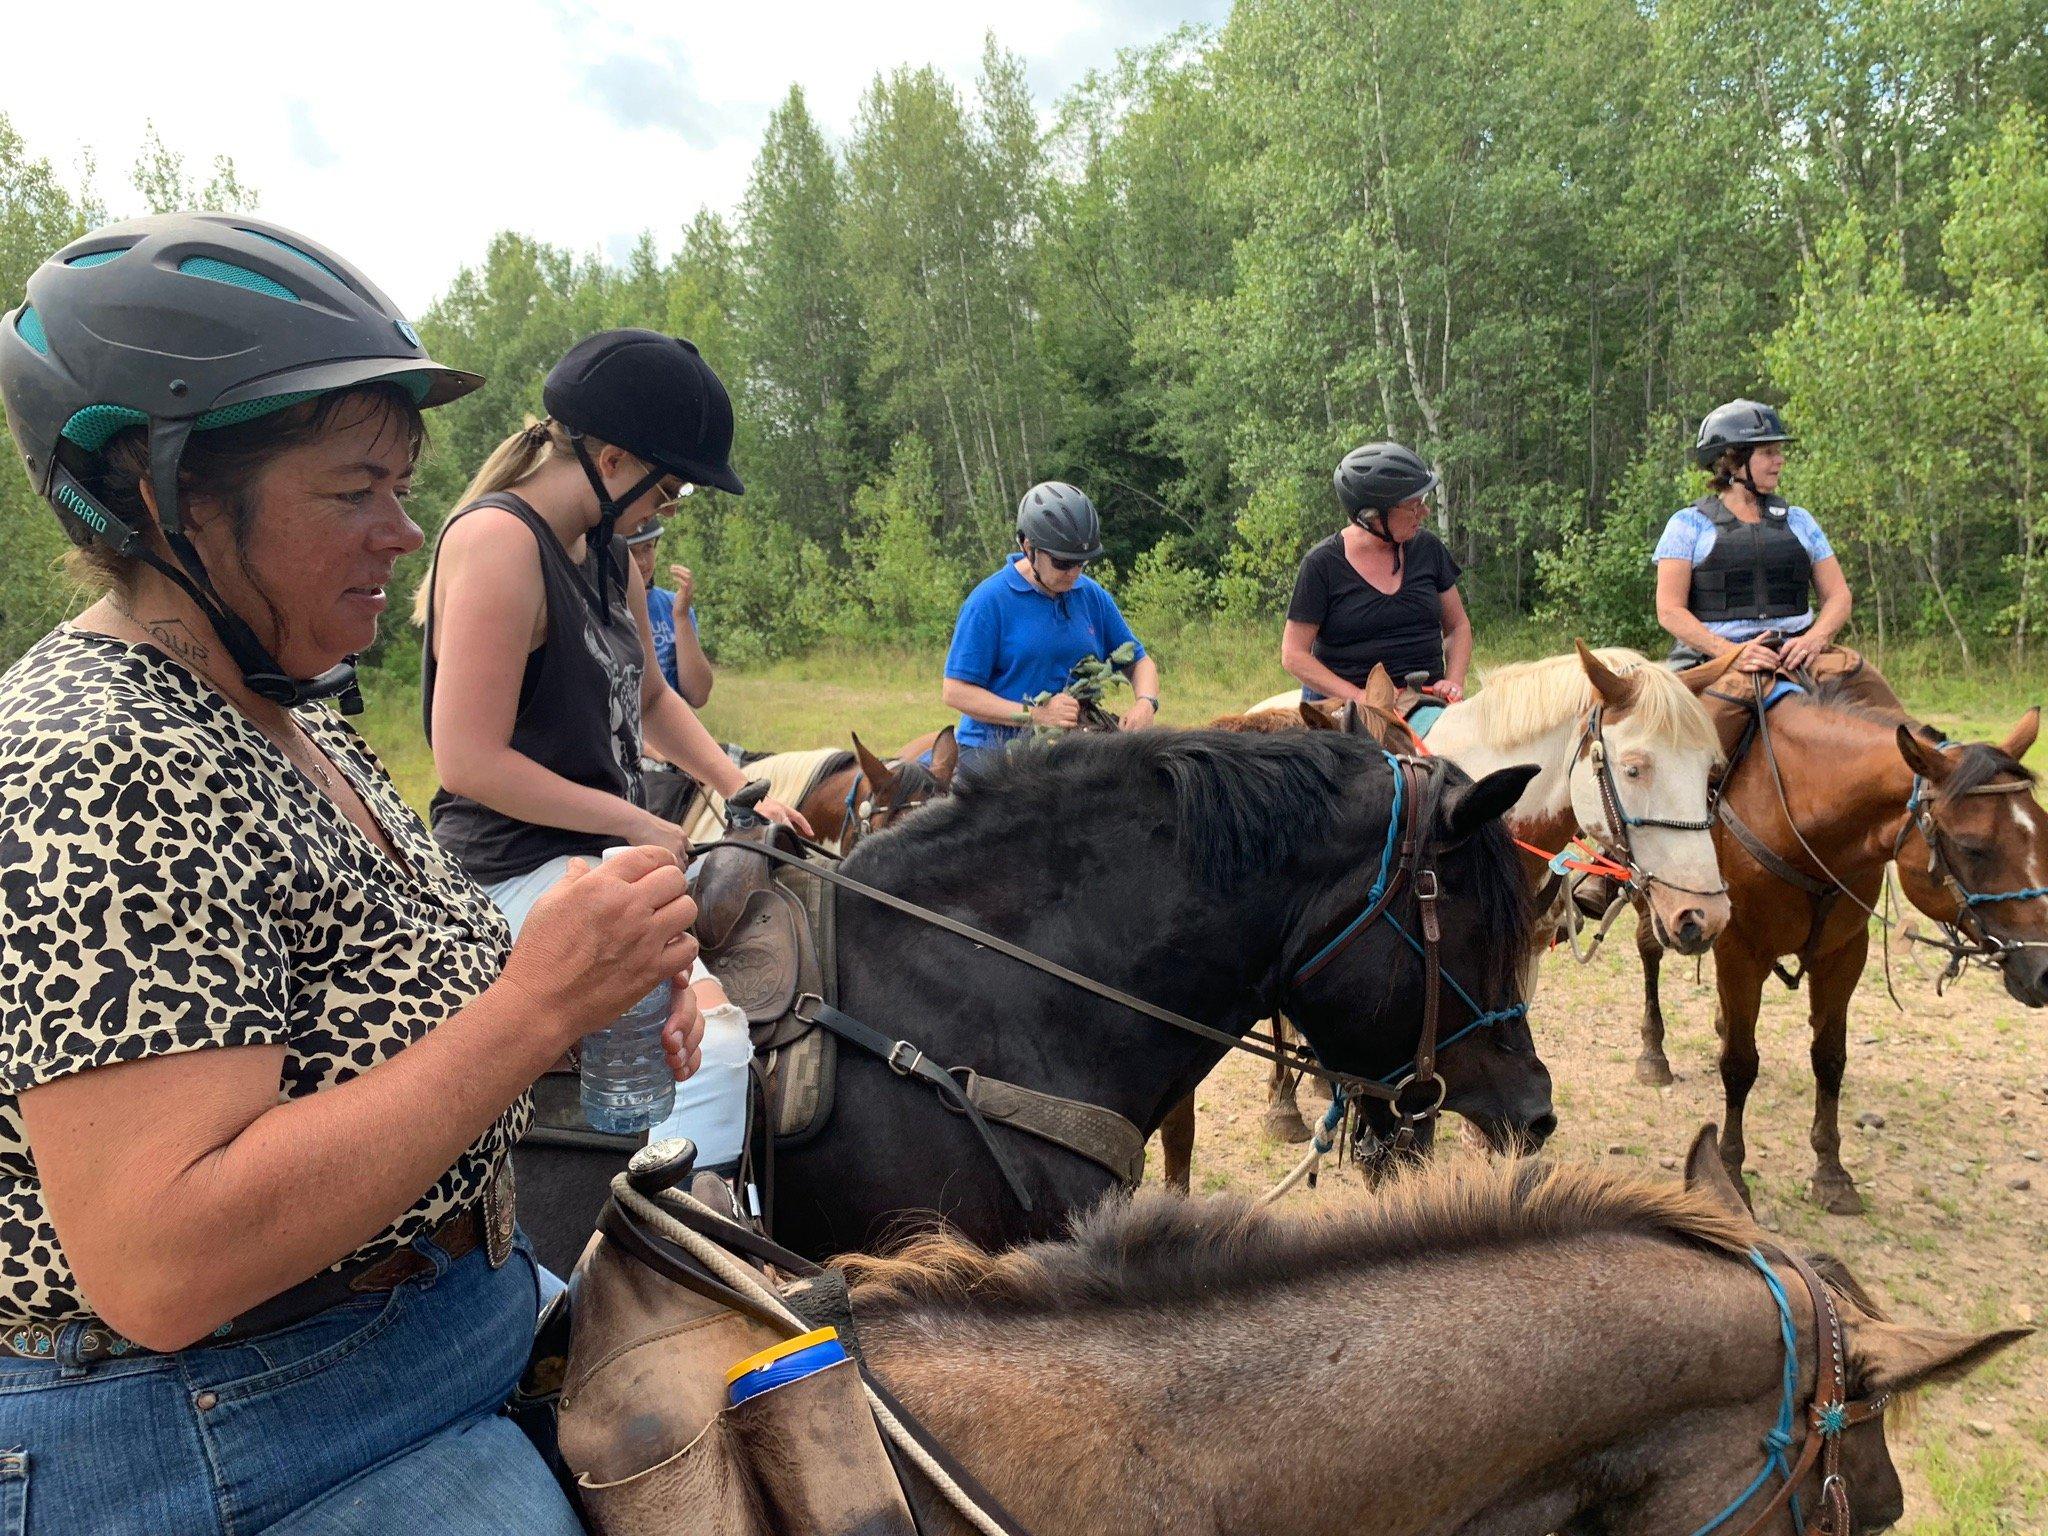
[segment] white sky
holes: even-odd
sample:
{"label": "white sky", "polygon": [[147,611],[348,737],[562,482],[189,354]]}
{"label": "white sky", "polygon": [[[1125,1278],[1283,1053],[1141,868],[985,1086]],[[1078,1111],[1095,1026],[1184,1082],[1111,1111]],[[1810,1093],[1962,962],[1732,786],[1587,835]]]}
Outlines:
{"label": "white sky", "polygon": [[641,230],[652,230],[667,250],[698,207],[736,207],[768,112],[796,82],[829,134],[843,138],[875,73],[903,64],[936,64],[964,89],[976,75],[985,31],[1025,59],[1042,109],[1090,68],[1109,65],[1119,47],[1153,41],[1182,21],[1221,22],[1228,0],[869,0],[868,4],[789,0],[633,5],[614,0],[316,1],[295,3],[102,2],[13,6],[0,63],[0,113],[75,186],[89,150],[101,199],[118,214],[140,207],[127,179],[149,120],[202,183],[214,155],[230,154],[265,215],[354,259],[409,312],[420,312],[461,265],[479,260],[491,233],[507,226],[582,251],[624,252]]}

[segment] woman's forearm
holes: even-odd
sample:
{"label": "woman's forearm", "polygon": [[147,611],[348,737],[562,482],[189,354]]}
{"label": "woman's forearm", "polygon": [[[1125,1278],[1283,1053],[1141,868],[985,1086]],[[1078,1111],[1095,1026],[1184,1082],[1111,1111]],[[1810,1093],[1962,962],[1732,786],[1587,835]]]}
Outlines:
{"label": "woman's forearm", "polygon": [[[519,989],[500,983],[389,1059],[344,1084],[273,1106],[217,1142],[174,1152],[149,1176],[99,1191],[100,1199],[126,1208],[101,1212],[95,1230],[118,1235],[118,1254],[94,1246],[73,1254],[77,1273],[120,1276],[116,1294],[88,1293],[109,1324],[147,1348],[174,1350],[204,1338],[215,1328],[346,1257],[414,1204],[578,1035],[580,1020],[542,1016]],[[220,1091],[196,1075],[221,1066],[203,1051],[108,1070],[154,1072],[153,1090],[179,1094],[181,1077],[191,1076],[194,1094]],[[236,1069],[276,1077],[280,1051],[252,1046]],[[63,1230],[67,1212],[53,1200],[53,1213]]]}
{"label": "woman's forearm", "polygon": [[1283,646],[1282,657],[1283,668],[1301,682],[1323,696],[1343,700],[1359,700],[1363,690],[1341,678],[1306,650],[1296,650]]}
{"label": "woman's forearm", "polygon": [[727,800],[750,782],[683,699],[666,685],[665,680],[657,680],[658,684],[643,697],[643,732],[647,745],[664,760],[670,762]]}
{"label": "woman's forearm", "polygon": [[1027,722],[1028,709],[1021,701],[1005,699],[986,688],[953,678],[946,678],[942,686],[942,702],[948,707],[985,724],[1013,727]]}
{"label": "woman's forearm", "polygon": [[1445,635],[1446,679],[1461,691],[1465,688],[1474,641],[1473,631],[1469,619],[1462,617]]}
{"label": "woman's forearm", "polygon": [[675,661],[679,694],[694,709],[700,709],[707,703],[713,688],[714,674],[694,627],[685,617],[675,628]]}

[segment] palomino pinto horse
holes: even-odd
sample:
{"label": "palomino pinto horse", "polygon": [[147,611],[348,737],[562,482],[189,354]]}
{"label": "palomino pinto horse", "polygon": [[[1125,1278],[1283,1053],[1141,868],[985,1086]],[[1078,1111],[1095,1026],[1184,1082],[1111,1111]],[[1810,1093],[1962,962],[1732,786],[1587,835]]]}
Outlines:
{"label": "palomino pinto horse", "polygon": [[[1754,684],[1732,675],[1702,695],[1735,762],[1723,787],[1714,841],[1733,896],[1734,917],[1715,945],[1720,1069],[1728,1108],[1720,1152],[1738,1183],[1745,1157],[1744,1106],[1759,1069],[1755,1027],[1763,989],[1780,959],[1798,956],[1808,985],[1816,1100],[1811,1139],[1817,1160],[1811,1186],[1816,1201],[1835,1214],[1858,1214],[1864,1204],[1840,1158],[1839,1113],[1850,999],[1867,960],[1869,928],[1887,862],[1896,861],[1904,894],[1924,914],[1960,932],[1972,951],[2000,965],[2008,993],[2028,1008],[2048,1005],[2048,818],[2030,792],[2034,776],[2018,762],[2037,737],[2039,709],[2029,710],[2003,744],[1934,744],[1894,713],[1835,701],[1831,691],[1786,697],[1758,720]],[[1670,1081],[1651,970],[1639,1077]]]}
{"label": "palomino pinto horse", "polygon": [[[1518,797],[1532,770],[1505,770],[1475,784],[1456,770],[1397,817],[1395,768],[1373,743],[1332,734],[1260,739],[1209,732],[1139,732],[1022,743],[844,861],[844,875],[996,936],[1077,973],[1236,1037],[1284,1004],[1329,1070],[1375,1079],[1397,1077],[1417,1054],[1430,970],[1408,936],[1427,932],[1413,887],[1386,878],[1393,842],[1413,836],[1434,861],[1440,934],[1444,1105],[1476,1121],[1498,1146],[1540,1143],[1554,1127],[1548,1080],[1521,1015],[1516,943],[1526,924],[1527,895],[1498,814]],[[1148,1135],[1226,1049],[851,891],[837,900],[838,1010],[903,1043],[888,1062],[846,1046],[838,1050],[828,1119],[807,1141],[775,1152],[775,1237],[812,1257],[866,1247],[909,1212],[937,1212],[981,1243],[1049,1235],[1119,1182],[1103,1164],[998,1123],[990,1128],[1031,1204],[1026,1210],[974,1125],[913,1073],[920,1062],[1111,1110]],[[767,877],[761,856],[729,846],[705,854],[697,889],[701,932],[724,933]]]}
{"label": "palomino pinto horse", "polygon": [[[951,1234],[930,1235],[894,1257],[846,1261],[866,1367],[1032,1536],[1228,1531],[1255,1536],[1368,1527],[1383,1536],[1482,1531],[1501,1536],[1598,1531],[1606,1536],[1789,1533],[1794,1500],[1814,1536],[1878,1532],[1903,1517],[1903,1494],[1885,1439],[1884,1410],[1890,1396],[1967,1374],[2029,1331],[1959,1332],[1887,1320],[1839,1264],[1794,1256],[1756,1226],[1720,1166],[1709,1126],[1695,1142],[1683,1188],[1576,1164],[1452,1160],[1393,1179],[1359,1208],[1315,1219],[1250,1208],[1243,1201],[1154,1198],[1106,1205],[1078,1222],[1072,1239],[990,1254]],[[970,1529],[942,1507],[922,1528],[962,1536]]]}
{"label": "palomino pinto horse", "polygon": [[[1518,840],[1554,851],[1579,834],[1633,869],[1664,942],[1686,954],[1705,951],[1728,920],[1729,910],[1708,830],[1709,776],[1722,754],[1712,724],[1694,698],[1729,662],[1677,676],[1626,649],[1589,650],[1581,644],[1574,653],[1499,669],[1476,696],[1446,708],[1429,735],[1427,749],[1479,777],[1510,764],[1537,764],[1539,769],[1505,819]],[[1398,750],[1405,727],[1387,729],[1394,688],[1377,668],[1365,710],[1337,713],[1341,706],[1300,705],[1288,694],[1216,724],[1234,730],[1355,728]],[[1168,1179],[1184,1190],[1193,1143],[1193,1098],[1161,1128]],[[1306,1140],[1290,1073],[1275,1072],[1266,1123],[1269,1131],[1285,1140]],[[1536,966],[1556,926],[1552,912],[1537,912],[1519,947],[1525,958],[1524,994],[1533,992]],[[1531,892],[1555,886],[1542,859],[1523,854]],[[1561,912],[1564,895],[1560,887],[1549,892],[1548,907]]]}

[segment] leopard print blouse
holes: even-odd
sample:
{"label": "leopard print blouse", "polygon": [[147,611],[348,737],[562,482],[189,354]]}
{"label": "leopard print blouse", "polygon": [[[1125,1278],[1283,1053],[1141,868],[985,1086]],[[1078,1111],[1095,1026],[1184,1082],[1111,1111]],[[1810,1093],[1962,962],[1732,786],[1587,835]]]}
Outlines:
{"label": "leopard print blouse", "polygon": [[[297,1098],[347,1081],[404,1049],[496,979],[511,943],[505,920],[406,806],[370,748],[330,709],[302,707],[298,718],[352,784],[404,860],[394,864],[212,686],[159,650],[64,626],[42,639],[0,681],[0,1325],[91,1318],[48,1216],[16,1099],[22,1091],[86,1069],[199,1048],[283,1043],[281,1099]],[[403,1216],[350,1257],[369,1260],[396,1251],[475,1199],[531,1115],[523,1096]]]}

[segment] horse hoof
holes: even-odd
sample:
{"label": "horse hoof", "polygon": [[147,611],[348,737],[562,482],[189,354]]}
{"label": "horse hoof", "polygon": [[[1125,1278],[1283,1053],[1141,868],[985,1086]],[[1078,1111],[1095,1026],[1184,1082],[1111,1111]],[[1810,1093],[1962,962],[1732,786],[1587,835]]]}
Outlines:
{"label": "horse hoof", "polygon": [[1831,1214],[1845,1216],[1862,1215],[1866,1209],[1865,1202],[1851,1181],[1846,1178],[1834,1180],[1817,1177],[1812,1182],[1812,1193],[1816,1203]]}
{"label": "horse hoof", "polygon": [[1297,1110],[1284,1106],[1277,1105],[1268,1109],[1264,1118],[1264,1127],[1269,1138],[1288,1144],[1303,1144],[1311,1139],[1311,1131]]}
{"label": "horse hoof", "polygon": [[1671,1086],[1674,1079],[1667,1059],[1661,1056],[1645,1056],[1638,1059],[1635,1068],[1636,1080],[1643,1085],[1655,1087]]}

